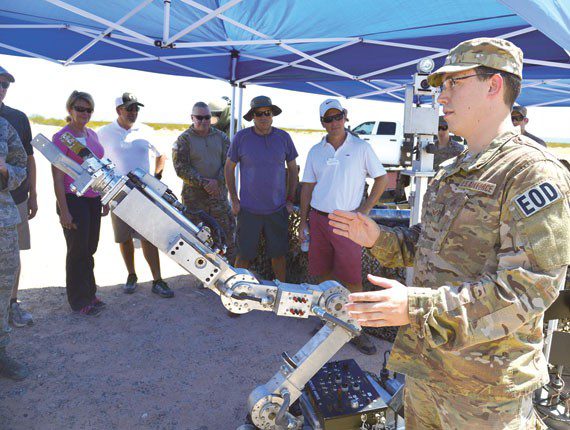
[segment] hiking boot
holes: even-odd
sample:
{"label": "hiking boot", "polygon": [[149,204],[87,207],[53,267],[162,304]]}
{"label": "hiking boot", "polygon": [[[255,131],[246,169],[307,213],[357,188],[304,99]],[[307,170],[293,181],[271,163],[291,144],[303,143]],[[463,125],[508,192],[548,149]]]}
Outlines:
{"label": "hiking boot", "polygon": [[376,346],[373,343],[370,337],[363,333],[359,336],[354,338],[349,342],[352,344],[362,353],[368,355],[372,355],[376,354],[377,350]]}
{"label": "hiking boot", "polygon": [[90,304],[86,306],[77,311],[74,311],[75,313],[86,316],[97,316],[102,311],[102,307],[97,307],[91,304]]}
{"label": "hiking boot", "polygon": [[106,307],[106,303],[101,300],[97,297],[95,297],[92,301],[91,306],[102,309]]}
{"label": "hiking boot", "polygon": [[129,274],[126,282],[123,287],[123,289],[124,293],[129,294],[130,294],[134,293],[137,287],[137,281],[138,279],[136,274]]}
{"label": "hiking boot", "polygon": [[20,327],[29,326],[33,325],[33,317],[31,313],[22,308],[18,302],[10,304],[9,313],[9,322],[15,327]]}
{"label": "hiking boot", "polygon": [[169,288],[167,283],[161,279],[153,281],[152,290],[153,293],[157,294],[161,297],[166,298],[171,298],[174,296],[174,292]]}
{"label": "hiking boot", "polygon": [[14,360],[7,355],[5,347],[0,347],[0,376],[8,378],[16,381],[20,381],[24,379],[28,376],[29,372],[27,366],[19,363]]}

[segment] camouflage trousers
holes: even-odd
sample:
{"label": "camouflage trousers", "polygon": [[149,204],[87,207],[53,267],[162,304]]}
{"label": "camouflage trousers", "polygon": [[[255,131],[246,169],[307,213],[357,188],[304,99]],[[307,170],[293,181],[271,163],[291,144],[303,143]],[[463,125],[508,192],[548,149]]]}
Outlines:
{"label": "camouflage trousers", "polygon": [[414,378],[406,377],[405,394],[405,416],[406,430],[533,430],[546,430],[546,426],[542,422],[533,409],[532,394],[514,399],[492,399],[462,396],[433,386]]}
{"label": "camouflage trousers", "polygon": [[18,237],[16,226],[9,227],[0,227],[0,325],[0,348],[6,347],[9,341],[9,333],[11,330],[8,323],[9,313],[9,306],[12,289],[15,283],[20,264],[19,254]]}
{"label": "camouflage trousers", "polygon": [[[204,199],[190,199],[183,192],[182,197],[183,203],[190,211],[202,210],[214,218],[218,223],[222,229],[226,237],[227,252],[226,255],[229,262],[233,265],[236,256],[235,239],[235,218],[231,212],[231,208],[227,199],[222,200],[210,198]],[[189,216],[189,218],[193,223],[197,224],[201,222],[198,217]]]}

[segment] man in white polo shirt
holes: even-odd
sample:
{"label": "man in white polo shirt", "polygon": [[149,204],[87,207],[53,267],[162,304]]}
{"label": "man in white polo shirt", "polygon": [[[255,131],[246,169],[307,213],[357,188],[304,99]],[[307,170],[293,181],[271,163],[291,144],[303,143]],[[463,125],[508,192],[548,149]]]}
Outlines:
{"label": "man in white polo shirt", "polygon": [[[320,282],[333,279],[339,281],[352,292],[362,292],[362,282],[361,247],[343,237],[334,234],[328,223],[328,214],[341,208],[347,211],[356,211],[366,214],[372,209],[382,194],[387,184],[386,171],[369,144],[348,132],[345,128],[347,113],[338,100],[327,99],[320,106],[321,123],[328,133],[321,142],[312,147],[307,157],[302,183],[299,234],[301,241],[305,240],[305,231],[310,225],[309,264],[309,273],[313,276],[317,276]],[[363,334],[352,341],[362,353],[373,354],[377,351],[367,335]],[[374,178],[374,182],[369,198],[363,199],[366,177]]]}
{"label": "man in white polo shirt", "polygon": [[[155,176],[160,180],[166,159],[148,140],[149,128],[144,125],[135,125],[140,107],[144,107],[133,94],[124,93],[115,101],[118,118],[113,122],[101,128],[97,132],[100,141],[105,150],[105,154],[116,166],[115,171],[119,174],[124,175],[138,168],[150,172],[149,149],[155,156]],[[112,213],[111,214],[115,240],[119,245],[128,273],[127,281],[122,290],[129,294],[135,291],[138,279],[135,271],[133,238],[140,239],[143,253],[152,273],[153,279],[152,292],[164,298],[172,298],[175,294],[161,278],[160,263],[158,249]]]}

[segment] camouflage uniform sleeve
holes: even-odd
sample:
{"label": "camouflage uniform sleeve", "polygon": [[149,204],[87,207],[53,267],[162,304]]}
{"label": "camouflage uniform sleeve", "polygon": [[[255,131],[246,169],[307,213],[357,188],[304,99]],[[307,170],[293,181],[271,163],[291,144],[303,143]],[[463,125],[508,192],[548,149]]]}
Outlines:
{"label": "camouflage uniform sleeve", "polygon": [[547,160],[532,164],[513,177],[507,187],[500,217],[500,248],[497,254],[497,271],[482,276],[475,282],[452,286],[443,286],[437,289],[409,288],[408,292],[411,327],[433,347],[455,351],[508,336],[533,319],[542,317],[543,313],[557,297],[566,275],[566,267],[570,262],[570,176],[559,166]]}
{"label": "camouflage uniform sleeve", "polygon": [[7,143],[7,153],[5,156],[6,165],[8,173],[7,180],[0,174],[0,190],[6,190],[11,191],[16,189],[25,179],[27,175],[27,155],[16,131],[7,121],[0,121],[0,142],[3,141]]}
{"label": "camouflage uniform sleeve", "polygon": [[174,168],[178,176],[182,179],[185,184],[196,187],[202,187],[203,185],[204,179],[192,165],[190,159],[190,152],[189,147],[190,143],[185,134],[181,134],[174,144],[172,155]]}
{"label": "camouflage uniform sleeve", "polygon": [[421,225],[417,224],[409,228],[403,227],[396,227],[392,228],[384,226],[380,226],[380,233],[379,237],[374,245],[370,250],[373,256],[380,262],[382,266],[391,268],[400,267],[410,267],[414,265],[415,249],[421,230]]}

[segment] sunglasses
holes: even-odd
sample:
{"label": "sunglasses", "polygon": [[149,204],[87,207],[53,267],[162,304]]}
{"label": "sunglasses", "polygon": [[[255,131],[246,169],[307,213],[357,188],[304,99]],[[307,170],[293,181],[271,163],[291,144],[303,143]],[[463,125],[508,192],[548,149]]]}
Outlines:
{"label": "sunglasses", "polygon": [[211,119],[211,115],[191,115],[198,121],[209,121]]}
{"label": "sunglasses", "polygon": [[9,88],[10,84],[11,83],[6,81],[4,82],[0,82],[0,88],[5,89]]}
{"label": "sunglasses", "polygon": [[129,112],[138,112],[140,109],[141,108],[137,105],[134,104],[127,107],[124,107],[122,108]]}
{"label": "sunglasses", "polygon": [[79,113],[89,113],[89,114],[93,113],[93,109],[92,108],[88,108],[77,106],[73,106],[73,110],[74,110]]}
{"label": "sunglasses", "polygon": [[267,111],[263,111],[255,112],[253,113],[255,117],[260,117],[264,116],[269,117],[273,114],[271,110],[265,110]]}
{"label": "sunglasses", "polygon": [[438,129],[438,131],[446,131],[448,130],[448,126],[439,126]]}
{"label": "sunglasses", "polygon": [[339,114],[323,117],[321,119],[323,123],[330,123],[334,121],[340,121],[344,119],[344,113],[339,113]]}
{"label": "sunglasses", "polygon": [[511,120],[515,122],[520,122],[524,120],[526,118],[522,116],[520,116],[514,115],[516,116],[511,116]]}

